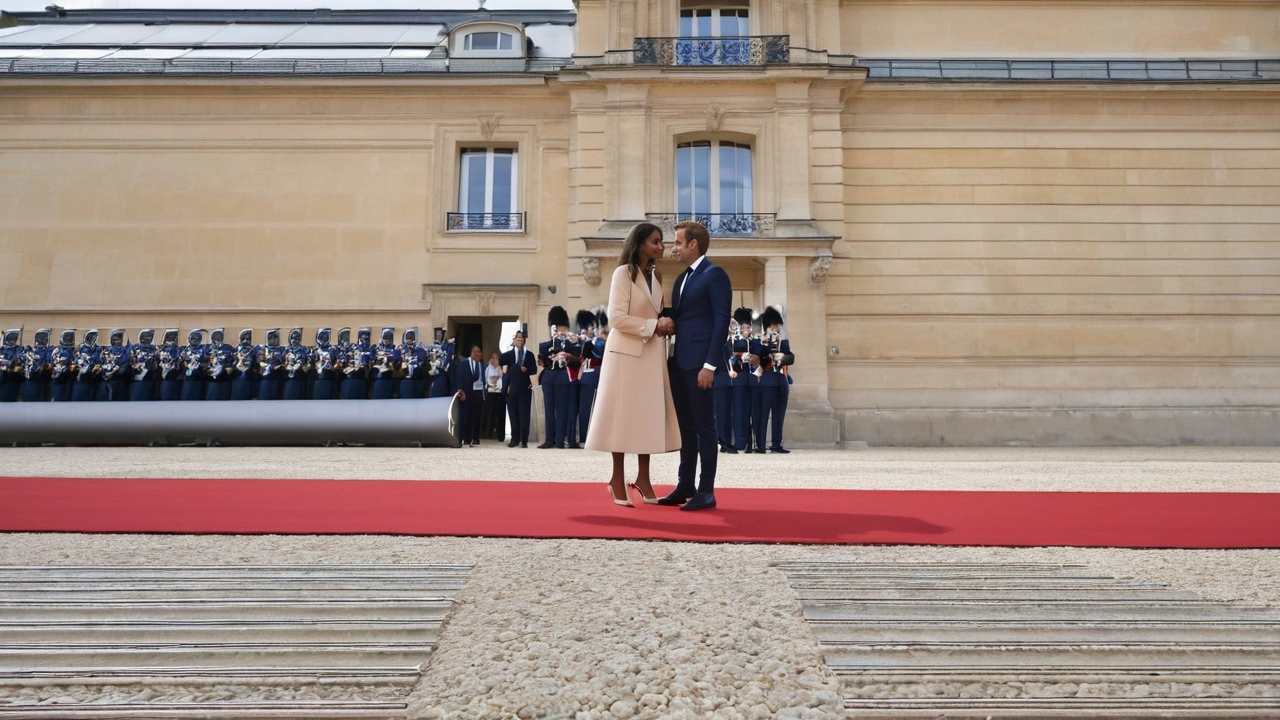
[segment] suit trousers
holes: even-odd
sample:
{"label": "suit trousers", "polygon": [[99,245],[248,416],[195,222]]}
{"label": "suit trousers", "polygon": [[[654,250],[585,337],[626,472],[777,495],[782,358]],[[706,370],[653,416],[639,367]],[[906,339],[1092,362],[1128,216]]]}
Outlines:
{"label": "suit trousers", "polygon": [[681,444],[677,491],[687,492],[694,489],[694,477],[701,461],[701,473],[697,486],[697,493],[713,493],[717,465],[718,451],[714,395],[713,389],[702,390],[698,387],[697,380],[700,369],[685,371],[679,369],[674,358],[669,361],[669,374],[675,408],[680,428]]}
{"label": "suit trousers", "polygon": [[733,446],[733,389],[727,377],[723,383],[719,383],[713,388],[715,413],[717,428],[718,442],[721,447],[727,448]]}
{"label": "suit trousers", "polygon": [[462,430],[461,436],[463,444],[468,444],[474,441],[478,442],[480,438],[481,418],[483,407],[483,392],[471,391],[465,392],[466,400],[460,403],[460,426]]}
{"label": "suit trousers", "polygon": [[[754,388],[750,385],[743,384],[732,387],[732,413],[734,425],[734,448],[740,452],[745,450],[752,445],[751,426],[753,411],[753,394]],[[754,384],[756,379],[751,378],[750,382]]]}
{"label": "suit trousers", "polygon": [[514,390],[507,395],[506,401],[512,432],[512,440],[522,443],[527,444],[529,439],[531,415],[532,387],[519,390]]}

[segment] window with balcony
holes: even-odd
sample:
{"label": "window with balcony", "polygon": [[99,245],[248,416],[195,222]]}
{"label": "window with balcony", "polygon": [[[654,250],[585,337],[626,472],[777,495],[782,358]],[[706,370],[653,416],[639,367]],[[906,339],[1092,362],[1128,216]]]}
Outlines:
{"label": "window with balcony", "polygon": [[468,148],[461,151],[458,212],[448,214],[448,231],[522,231],[524,227],[524,214],[518,211],[518,154],[515,148]]}
{"label": "window with balcony", "polygon": [[682,9],[680,17],[680,34],[675,47],[675,65],[751,65],[749,30],[749,12],[747,8],[696,7]]}
{"label": "window with balcony", "polygon": [[706,225],[713,235],[755,235],[771,232],[772,217],[753,213],[753,172],[752,149],[750,145],[722,140],[696,140],[676,144],[676,221],[691,219]]}

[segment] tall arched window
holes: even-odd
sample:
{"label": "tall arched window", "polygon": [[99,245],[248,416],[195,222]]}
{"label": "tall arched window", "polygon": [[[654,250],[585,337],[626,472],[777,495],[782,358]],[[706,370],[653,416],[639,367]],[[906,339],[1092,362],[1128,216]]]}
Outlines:
{"label": "tall arched window", "polygon": [[700,218],[713,232],[730,233],[754,232],[749,219],[753,211],[752,149],[750,145],[722,140],[697,140],[679,143],[676,148],[676,209],[679,216]]}

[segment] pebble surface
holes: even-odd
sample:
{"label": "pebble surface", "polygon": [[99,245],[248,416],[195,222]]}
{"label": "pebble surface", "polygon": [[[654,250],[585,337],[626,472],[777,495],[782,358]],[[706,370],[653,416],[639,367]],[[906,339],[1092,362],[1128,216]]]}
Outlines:
{"label": "pebble surface", "polygon": [[[785,560],[831,560],[876,562],[1072,562],[1115,575],[1161,582],[1211,598],[1280,607],[1280,550],[1164,550],[894,546],[801,546],[657,542],[366,536],[230,536],[9,534],[0,539],[0,564],[474,563],[475,569],[409,702],[413,718],[843,718],[837,680],[826,668],[796,598],[774,563]],[[992,449],[927,450],[796,451],[789,455],[721,456],[720,486],[1280,492],[1280,448]],[[8,475],[127,477],[331,477],[407,479],[565,479],[564,467],[585,468],[603,457],[587,452],[517,450],[491,444],[479,449],[289,448],[0,448],[0,473]],[[654,457],[654,483],[671,482],[675,456]],[[668,511],[643,506],[634,512]]]}

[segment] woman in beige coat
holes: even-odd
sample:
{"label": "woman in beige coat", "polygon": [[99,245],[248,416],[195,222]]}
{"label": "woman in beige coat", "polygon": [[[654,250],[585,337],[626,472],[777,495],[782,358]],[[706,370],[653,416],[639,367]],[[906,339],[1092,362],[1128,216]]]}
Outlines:
{"label": "woman in beige coat", "polygon": [[649,458],[651,454],[678,451],[682,445],[668,377],[666,344],[662,339],[672,333],[669,320],[659,318],[665,300],[661,280],[655,266],[665,251],[661,229],[649,223],[640,223],[627,235],[617,268],[612,275],[607,313],[610,330],[605,346],[600,379],[586,442],[586,449],[612,453],[613,470],[609,486],[614,504],[632,506],[623,474],[624,453],[638,454],[639,472],[633,485],[646,503],[654,504],[658,501],[649,479]]}

